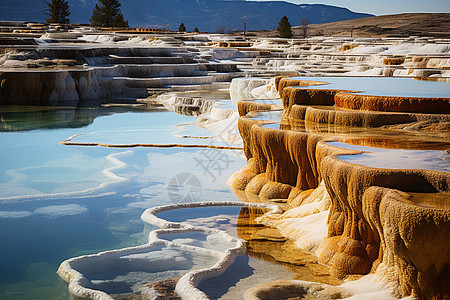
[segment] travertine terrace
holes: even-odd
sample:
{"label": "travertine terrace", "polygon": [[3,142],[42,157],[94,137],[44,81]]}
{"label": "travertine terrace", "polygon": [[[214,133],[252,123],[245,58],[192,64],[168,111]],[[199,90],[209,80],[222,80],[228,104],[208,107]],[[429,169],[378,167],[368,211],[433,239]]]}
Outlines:
{"label": "travertine terrace", "polygon": [[[68,32],[0,38],[0,105],[30,105],[79,107],[97,105],[127,106],[170,111],[195,117],[197,125],[211,131],[213,137],[199,137],[190,145],[190,134],[174,137],[178,143],[101,143],[102,136],[91,135],[94,143],[85,136],[75,135],[61,142],[64,146],[145,147],[177,147],[231,149],[243,149],[248,164],[228,181],[240,199],[247,202],[267,202],[263,204],[221,203],[226,206],[270,208],[272,213],[259,216],[257,222],[276,229],[259,234],[241,227],[237,234],[248,241],[249,249],[258,243],[290,240],[290,244],[309,252],[307,263],[296,257],[283,258],[279,250],[274,250],[275,261],[288,262],[294,260],[299,265],[314,262],[318,267],[299,280],[278,281],[250,287],[243,299],[258,299],[298,297],[310,294],[323,298],[365,297],[368,291],[354,290],[341,280],[360,282],[369,279],[381,284],[386,291],[371,297],[411,297],[419,299],[445,299],[450,297],[450,174],[449,160],[450,142],[450,40],[428,38],[346,38],[318,37],[306,39],[245,39],[241,37],[207,34],[187,34],[155,35],[95,32],[88,28],[81,28]],[[155,266],[146,259],[153,256],[157,266],[167,268],[166,264],[176,258],[180,268],[188,272],[177,281],[175,291],[184,298],[202,299],[208,296],[201,288],[202,280],[222,274],[245,249],[242,241],[219,231],[157,218],[156,212],[197,206],[186,203],[147,211],[142,215],[143,221],[168,229],[151,232],[148,244],[73,258],[62,263],[58,274],[69,283],[73,296],[106,299],[113,297],[101,288],[109,282],[89,280],[89,276],[123,271],[119,267],[111,272],[111,264],[128,260],[123,266],[126,273],[142,267],[151,274]],[[187,240],[200,235],[206,239],[201,246],[178,244],[167,238],[172,234],[179,234]],[[22,130],[0,115],[3,129]],[[193,258],[193,265],[186,269],[184,255]],[[206,240],[212,237],[219,241],[219,246]],[[219,137],[222,144],[206,143]],[[220,206],[220,203],[206,203],[199,206]],[[144,295],[148,285],[139,292]]]}
{"label": "travertine terrace", "polygon": [[23,36],[7,34],[0,38],[2,56],[0,61],[1,81],[0,104],[77,106],[100,99],[143,98],[167,91],[179,91],[208,89],[213,90],[228,88],[227,82],[236,77],[249,76],[299,75],[306,76],[387,76],[440,78],[445,80],[450,74],[448,69],[450,58],[448,40],[420,38],[397,39],[389,38],[362,39],[321,37],[304,40],[258,39],[243,41],[241,37],[224,37],[220,35],[174,35],[170,36],[111,34],[95,32],[81,28],[72,32],[48,33],[43,35],[29,34]]}
{"label": "travertine terrace", "polygon": [[[399,296],[412,296],[422,299],[440,299],[448,297],[449,263],[449,244],[450,216],[448,208],[450,178],[448,168],[429,170],[423,165],[405,161],[405,166],[389,168],[389,161],[394,162],[393,156],[383,156],[388,168],[346,157],[363,155],[367,151],[378,151],[367,146],[397,149],[389,151],[406,152],[421,149],[448,150],[449,98],[436,99],[391,97],[388,106],[378,104],[387,100],[385,96],[367,96],[350,91],[327,88],[326,80],[307,81],[300,78],[278,78],[274,81],[282,98],[284,109],[277,117],[268,105],[250,101],[239,101],[240,120],[239,126],[248,163],[233,179],[233,187],[272,201],[287,201],[293,208],[283,215],[262,217],[262,222],[279,228],[288,236],[297,240],[298,245],[315,249],[320,261],[330,266],[330,273],[339,278],[350,275],[374,273]],[[322,240],[307,232],[315,229],[301,227],[301,218],[321,214],[326,211],[328,231]],[[368,107],[339,108],[344,97],[353,97],[352,105],[370,100]],[[390,137],[390,128],[398,126],[409,129],[404,135],[397,133],[396,139]],[[433,140],[426,137],[433,128],[443,128],[441,136]],[[422,113],[417,101],[426,111],[436,101],[441,102],[432,113]],[[410,108],[403,105],[405,99],[409,105],[417,107],[417,113],[412,113]],[[444,160],[448,160],[448,153],[441,151]],[[421,124],[427,124],[425,129],[417,130]],[[366,145],[359,148],[351,145]]]}

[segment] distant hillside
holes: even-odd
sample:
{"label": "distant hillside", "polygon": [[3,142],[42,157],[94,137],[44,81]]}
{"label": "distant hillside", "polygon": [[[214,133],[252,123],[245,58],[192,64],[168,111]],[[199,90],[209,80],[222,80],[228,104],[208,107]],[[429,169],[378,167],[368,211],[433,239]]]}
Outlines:
{"label": "distant hillside", "polygon": [[[440,38],[450,38],[450,13],[407,13],[403,14],[388,15],[363,18],[356,20],[350,20],[321,24],[309,25],[309,36],[315,36],[319,35],[326,36],[343,36],[348,37],[352,35],[355,37],[397,37],[424,36]],[[277,36],[275,29],[269,31],[256,33],[257,35],[270,36]],[[301,37],[301,28],[294,28],[294,33],[296,37]]]}
{"label": "distant hillside", "polygon": [[[232,30],[243,29],[243,21],[247,19],[247,29],[252,30],[259,30],[276,28],[281,18],[286,15],[290,20],[293,26],[299,25],[302,18],[306,17],[314,24],[346,20],[371,16],[370,14],[356,13],[344,8],[319,4],[309,5],[304,4],[298,5],[282,1],[266,1],[262,2],[254,1],[192,0],[121,0],[123,13],[131,27],[166,27],[166,24],[170,24],[170,29],[175,30],[182,21],[190,31],[197,27],[202,31],[215,32],[220,25]],[[44,7],[44,1],[38,0],[11,0],[0,3],[0,20],[22,20],[43,22],[45,17],[42,11]],[[70,20],[74,23],[88,23],[96,0],[69,0],[71,13]]]}

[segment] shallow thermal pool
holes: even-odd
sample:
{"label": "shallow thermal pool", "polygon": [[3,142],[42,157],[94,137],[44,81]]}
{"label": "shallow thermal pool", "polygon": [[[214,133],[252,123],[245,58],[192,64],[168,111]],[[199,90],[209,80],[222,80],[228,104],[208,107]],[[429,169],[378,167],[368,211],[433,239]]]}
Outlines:
{"label": "shallow thermal pool", "polygon": [[[297,131],[297,132],[320,133],[328,133],[330,137],[337,138],[348,148],[352,143],[355,147],[359,147],[356,145],[374,146],[373,149],[389,148],[394,149],[436,150],[442,150],[434,153],[437,157],[436,162],[446,168],[447,157],[442,149],[448,149],[450,145],[447,132],[439,133],[436,132],[431,135],[426,132],[416,132],[391,129],[340,126],[332,124],[306,122],[302,120],[295,120],[282,117],[282,111],[266,111],[264,112],[252,112],[246,117],[252,120],[262,121],[261,126],[266,128]],[[418,159],[428,152],[419,151],[414,152],[405,152]],[[326,110],[332,107],[325,107]],[[434,164],[431,161],[430,165]]]}
{"label": "shallow thermal pool", "polygon": [[442,97],[446,98],[450,97],[449,83],[445,82],[422,80],[417,80],[409,78],[372,77],[293,77],[290,79],[301,80],[307,80],[328,82],[330,84],[320,85],[315,85],[304,87],[299,87],[297,88],[316,89],[324,89],[341,90],[358,91],[363,95],[386,96],[411,97],[442,98]]}
{"label": "shallow thermal pool", "polygon": [[88,282],[84,285],[89,288],[102,291],[111,295],[118,294],[126,294],[139,292],[145,284],[153,283],[180,277],[189,271],[213,266],[218,261],[217,257],[189,249],[180,248],[171,246],[156,245],[131,253],[127,253],[107,259],[96,258],[75,266],[76,270],[85,276]]}
{"label": "shallow thermal pool", "polygon": [[[93,132],[116,132],[146,129],[158,133],[159,142],[163,143],[169,128],[179,133],[179,124],[192,123],[194,118],[167,112],[153,112],[132,108],[80,108],[0,107],[1,120],[0,145],[0,223],[0,263],[2,270],[0,277],[0,299],[68,299],[67,285],[55,274],[59,264],[68,258],[126,246],[141,245],[147,238],[147,232],[152,229],[150,225],[144,225],[139,217],[146,208],[185,201],[218,201],[237,200],[225,181],[246,163],[235,151],[199,148],[118,148],[65,146],[58,143],[76,134],[89,134]],[[190,193],[192,187],[182,179],[195,178],[196,193]],[[183,144],[183,139],[174,135],[170,137]],[[216,164],[212,164],[213,158],[217,158]]]}
{"label": "shallow thermal pool", "polygon": [[[211,279],[204,280],[198,288],[213,299],[241,299],[248,288],[263,282],[282,279],[290,279],[294,273],[281,266],[243,254],[244,246],[237,238],[243,230],[246,234],[263,229],[255,223],[254,218],[265,213],[268,209],[253,207],[241,207],[241,202],[223,203],[230,206],[222,206],[220,202],[202,202],[198,208],[190,203],[188,208],[171,205],[146,210],[141,217],[146,223],[172,228],[153,231],[149,234],[149,241],[143,245],[74,258],[63,263],[58,273],[66,279],[66,274],[72,274],[76,271],[82,275],[83,280],[71,278],[71,285],[76,284],[75,290],[79,291],[85,288],[93,289],[113,295],[147,294],[153,285],[171,279],[180,280],[199,269],[220,268],[224,273]],[[234,263],[229,259],[237,259]]]}
{"label": "shallow thermal pool", "polygon": [[236,235],[236,228],[241,207],[202,207],[200,208],[180,208],[180,209],[164,211],[157,214],[157,216],[165,220],[173,222],[187,222],[190,224],[197,226],[202,226],[210,228],[216,228],[224,231],[235,237]]}
{"label": "shallow thermal pool", "polygon": [[444,172],[450,172],[450,153],[442,150],[414,150],[392,149],[352,145],[340,142],[328,142],[328,144],[341,148],[355,150],[363,151],[363,153],[354,155],[340,155],[338,159],[348,162],[375,168],[396,169],[422,169],[439,171]]}

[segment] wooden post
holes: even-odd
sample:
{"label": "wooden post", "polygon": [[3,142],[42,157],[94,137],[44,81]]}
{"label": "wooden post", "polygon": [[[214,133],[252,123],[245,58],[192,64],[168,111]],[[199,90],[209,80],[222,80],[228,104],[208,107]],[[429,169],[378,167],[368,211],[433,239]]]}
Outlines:
{"label": "wooden post", "polygon": [[247,20],[244,20],[244,24],[243,22],[244,26],[244,41],[246,38],[246,28]]}

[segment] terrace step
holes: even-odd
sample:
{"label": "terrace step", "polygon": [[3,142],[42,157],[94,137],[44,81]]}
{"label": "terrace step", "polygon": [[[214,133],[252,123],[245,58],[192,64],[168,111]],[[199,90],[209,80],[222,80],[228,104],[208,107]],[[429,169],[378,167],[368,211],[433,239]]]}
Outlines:
{"label": "terrace step", "polygon": [[215,81],[215,76],[192,76],[190,77],[170,77],[148,78],[141,78],[119,77],[114,77],[113,80],[119,83],[125,84],[127,86],[133,88],[158,88],[167,87],[173,85],[181,85],[204,84],[209,84]]}
{"label": "terrace step", "polygon": [[[209,84],[201,84],[181,85],[171,85],[167,87],[167,91],[173,92],[192,91],[205,90],[209,90],[216,89],[214,90],[224,89],[228,89],[231,83],[227,82],[213,82]],[[151,91],[151,89],[149,89],[149,94]]]}
{"label": "terrace step", "polygon": [[127,57],[112,55],[110,55],[107,59],[106,61],[111,64],[166,64],[183,64],[184,62],[183,58],[179,56],[169,57]]}

